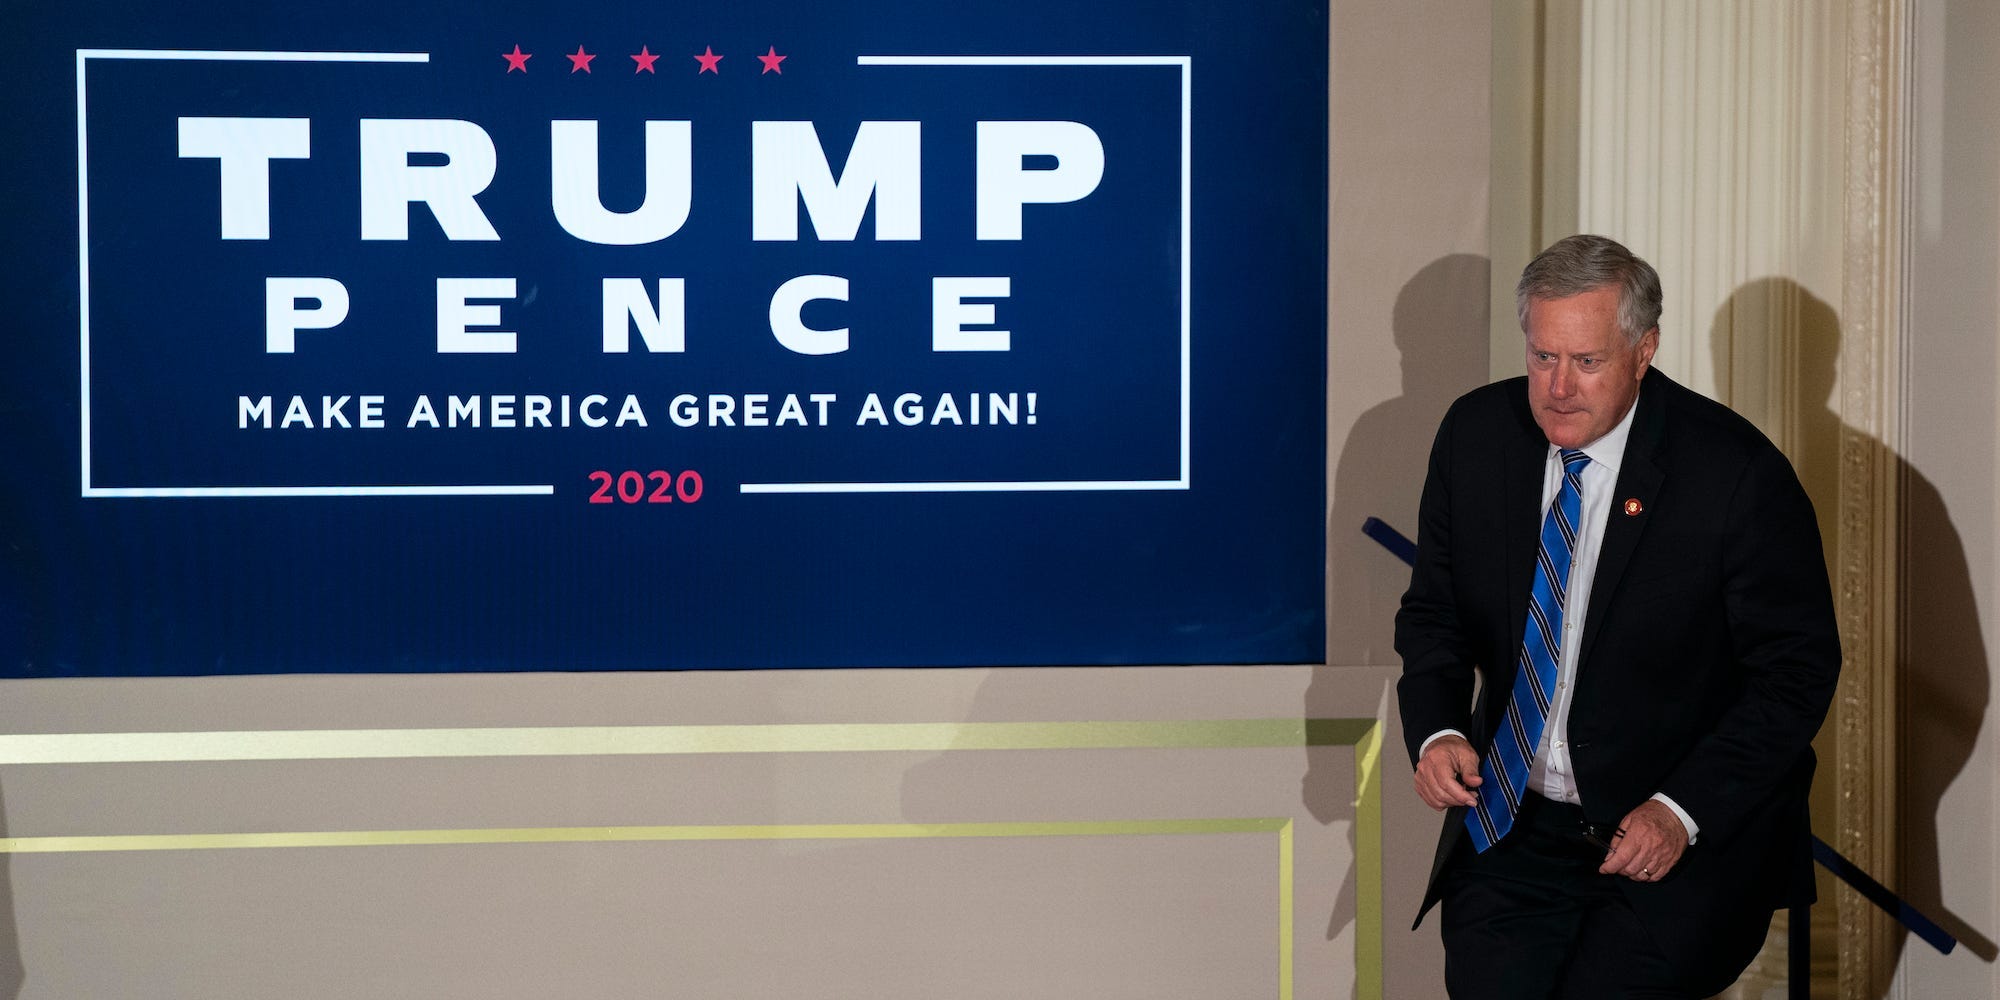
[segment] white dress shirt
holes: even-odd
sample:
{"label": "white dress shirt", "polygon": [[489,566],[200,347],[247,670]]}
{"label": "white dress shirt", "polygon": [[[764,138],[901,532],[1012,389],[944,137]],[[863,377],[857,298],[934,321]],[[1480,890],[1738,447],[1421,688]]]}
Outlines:
{"label": "white dress shirt", "polygon": [[[1566,591],[1556,687],[1548,718],[1529,769],[1528,787],[1551,800],[1581,805],[1582,791],[1577,784],[1571,760],[1568,721],[1576,682],[1579,654],[1593,584],[1608,517],[1612,511],[1618,475],[1637,404],[1636,399],[1619,423],[1602,437],[1581,447],[1590,460],[1580,474],[1581,490],[1579,523]],[[1548,446],[1540,510],[1546,512],[1560,491],[1564,470],[1559,447]],[[1692,818],[1666,795],[1656,793],[1651,797],[1663,803],[1682,821],[1692,845],[1699,828]],[[1432,741],[1457,730],[1444,730],[1428,738],[1421,749],[1427,749]]]}

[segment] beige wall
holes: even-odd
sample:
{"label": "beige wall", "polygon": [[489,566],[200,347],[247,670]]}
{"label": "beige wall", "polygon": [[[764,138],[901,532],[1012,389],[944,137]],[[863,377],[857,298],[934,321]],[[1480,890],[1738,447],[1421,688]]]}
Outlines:
{"label": "beige wall", "polygon": [[[1338,680],[1365,696],[1372,678],[1393,721],[1392,679],[1401,665],[1391,646],[1391,618],[1408,578],[1407,569],[1358,530],[1373,515],[1413,537],[1416,504],[1432,434],[1452,398],[1487,380],[1487,318],[1493,11],[1483,2],[1348,0],[1332,6],[1328,380],[1328,671],[1312,687],[1315,701]],[[1442,996],[1442,957],[1434,921],[1415,932],[1407,930],[1430,862],[1439,819],[1415,800],[1399,728],[1392,725],[1384,757],[1386,908],[1385,948],[1391,997]]]}
{"label": "beige wall", "polygon": [[1379,996],[1379,878],[1379,682],[1321,684],[1319,700],[1363,706],[1359,718],[1306,728],[1312,667],[1174,668],[16,681],[0,709],[0,776],[10,848],[0,942],[0,997],[695,996],[936,997]]}
{"label": "beige wall", "polygon": [[1328,403],[1330,633],[1326,659],[1333,665],[1395,665],[1389,625],[1408,572],[1358,530],[1364,519],[1376,515],[1413,537],[1416,501],[1433,432],[1451,399],[1486,380],[1490,15],[1485,4],[1350,2],[1334,5],[1330,156]]}
{"label": "beige wall", "polygon": [[2000,10],[1982,0],[1927,0],[1914,5],[1911,108],[1910,245],[1906,316],[1907,429],[1900,457],[1906,462],[1908,637],[1904,665],[1904,891],[1965,941],[1958,953],[1942,957],[1914,939],[1905,943],[1896,995],[1916,998],[2000,996],[1995,940],[2000,938],[2000,834],[1996,834],[1996,802],[2000,802],[2000,744],[1991,707],[1996,655],[1995,601],[2000,592],[2000,406],[2000,114],[2000,74],[1992,55],[2000,49]]}

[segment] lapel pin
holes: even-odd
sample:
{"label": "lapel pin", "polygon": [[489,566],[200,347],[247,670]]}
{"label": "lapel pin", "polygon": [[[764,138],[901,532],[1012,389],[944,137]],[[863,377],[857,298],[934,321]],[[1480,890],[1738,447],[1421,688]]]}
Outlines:
{"label": "lapel pin", "polygon": [[1628,516],[1636,516],[1644,511],[1644,506],[1640,500],[1636,498],[1630,498],[1624,501],[1623,506],[1624,513]]}

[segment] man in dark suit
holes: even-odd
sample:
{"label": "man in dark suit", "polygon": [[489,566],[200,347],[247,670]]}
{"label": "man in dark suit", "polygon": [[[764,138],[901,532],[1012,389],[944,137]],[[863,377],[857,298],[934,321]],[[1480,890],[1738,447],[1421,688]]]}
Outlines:
{"label": "man in dark suit", "polygon": [[1447,984],[1453,998],[1707,997],[1727,987],[1757,953],[1774,909],[1813,898],[1806,797],[1815,762],[1809,744],[1830,705],[1841,657],[1814,513],[1788,462],[1752,424],[1651,369],[1662,293],[1654,269],[1610,239],[1576,235],[1549,247],[1527,267],[1516,290],[1529,374],[1469,392],[1449,409],[1435,440],[1421,502],[1417,561],[1397,619],[1401,711],[1420,798],[1448,815],[1419,919],[1441,900]]}

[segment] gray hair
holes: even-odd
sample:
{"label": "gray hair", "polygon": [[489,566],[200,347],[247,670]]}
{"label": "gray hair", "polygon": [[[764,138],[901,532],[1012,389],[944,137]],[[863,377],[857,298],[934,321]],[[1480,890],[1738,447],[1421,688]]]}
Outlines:
{"label": "gray hair", "polygon": [[1645,334],[1657,326],[1662,307],[1662,289],[1655,269],[1622,245],[1606,237],[1586,234],[1566,237],[1541,252],[1525,267],[1516,289],[1517,318],[1526,332],[1530,300],[1563,298],[1607,287],[1615,287],[1619,290],[1618,325],[1628,344],[1636,345]]}

